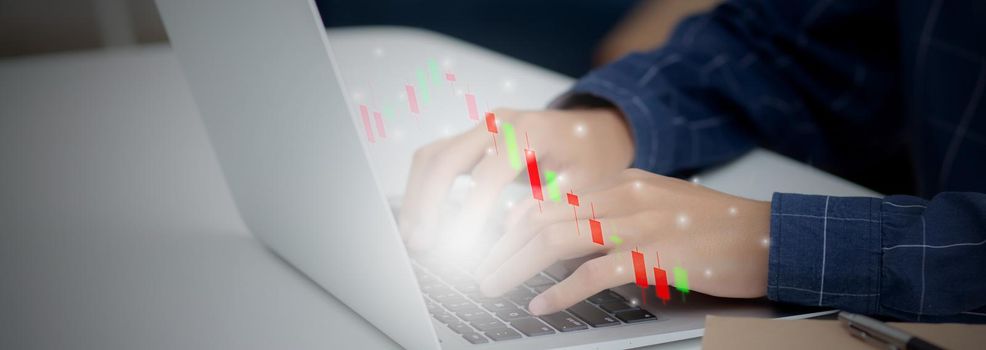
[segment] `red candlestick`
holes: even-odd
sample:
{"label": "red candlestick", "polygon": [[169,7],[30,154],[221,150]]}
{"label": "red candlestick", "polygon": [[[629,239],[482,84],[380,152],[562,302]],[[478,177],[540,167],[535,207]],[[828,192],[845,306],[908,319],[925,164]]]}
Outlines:
{"label": "red candlestick", "polygon": [[496,124],[495,117],[494,113],[490,112],[486,113],[486,124],[488,131],[489,132],[494,134],[498,133],[498,129]]}
{"label": "red candlestick", "polygon": [[573,205],[571,206],[577,207],[580,205],[579,198],[578,196],[570,192],[571,193],[567,193],[567,198],[568,204]]}
{"label": "red candlestick", "polygon": [[375,139],[370,122],[369,112],[367,106],[363,105],[360,105],[360,114],[367,138],[370,143],[375,143]]}
{"label": "red candlestick", "polygon": [[631,251],[635,276],[635,284],[642,288],[646,288],[649,286],[647,278],[647,273],[645,265],[644,255],[642,253],[635,251]]}
{"label": "red candlestick", "polygon": [[415,91],[414,86],[410,85],[405,85],[406,92],[410,111],[415,114],[419,113],[419,107],[418,105]]}
{"label": "red candlestick", "polygon": [[528,173],[532,190],[533,198],[539,201],[543,201],[543,195],[535,151],[529,149],[525,149]]}
{"label": "red candlestick", "polygon": [[479,115],[476,103],[475,95],[468,93],[464,95],[465,97],[467,105],[468,113],[469,118],[473,120],[479,120]]}
{"label": "red candlestick", "polygon": [[380,112],[375,111],[373,114],[374,119],[378,133],[381,138],[385,138],[387,137],[383,120]]}
{"label": "red candlestick", "polygon": [[670,295],[666,271],[656,267],[653,268],[656,288],[655,291],[656,296],[660,299],[665,303],[670,299]]}
{"label": "red candlestick", "polygon": [[590,219],[589,221],[592,241],[597,244],[604,245],[603,236],[600,222],[594,219]]}

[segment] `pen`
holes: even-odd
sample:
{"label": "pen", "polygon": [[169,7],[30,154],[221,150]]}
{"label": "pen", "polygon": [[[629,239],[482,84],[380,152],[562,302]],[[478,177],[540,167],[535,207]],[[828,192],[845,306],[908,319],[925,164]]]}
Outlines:
{"label": "pen", "polygon": [[841,311],[838,315],[839,320],[851,335],[875,346],[882,348],[896,350],[940,350],[943,349],[922,339],[877,320],[862,315]]}

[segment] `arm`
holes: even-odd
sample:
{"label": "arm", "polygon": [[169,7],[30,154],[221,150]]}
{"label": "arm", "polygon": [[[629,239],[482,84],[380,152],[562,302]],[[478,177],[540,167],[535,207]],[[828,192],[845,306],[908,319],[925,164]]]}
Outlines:
{"label": "arm", "polygon": [[986,195],[977,193],[940,193],[930,201],[908,196],[889,196],[885,198],[851,198],[777,193],[773,197],[771,213],[771,235],[767,294],[770,299],[777,301],[832,307],[868,314],[877,314],[918,321],[986,322],[986,221]]}
{"label": "arm", "polygon": [[603,39],[596,51],[594,57],[594,65],[601,65],[610,63],[632,52],[643,51],[650,51],[666,43],[673,30],[683,18],[709,10],[722,0],[646,0],[638,3]]}
{"label": "arm", "polygon": [[666,46],[648,53],[635,53],[589,74],[554,104],[563,107],[591,96],[610,102],[617,107],[628,121],[635,143],[634,167],[663,174],[674,174],[695,170],[732,159],[758,144],[827,169],[837,168],[852,157],[845,157],[837,139],[878,141],[878,137],[850,127],[824,127],[840,120],[867,121],[883,118],[894,118],[882,124],[889,127],[900,123],[899,114],[888,112],[895,90],[893,68],[895,39],[891,12],[883,2],[844,2],[821,8],[812,2],[773,1],[769,2],[730,1],[705,14],[687,19],[679,26]]}

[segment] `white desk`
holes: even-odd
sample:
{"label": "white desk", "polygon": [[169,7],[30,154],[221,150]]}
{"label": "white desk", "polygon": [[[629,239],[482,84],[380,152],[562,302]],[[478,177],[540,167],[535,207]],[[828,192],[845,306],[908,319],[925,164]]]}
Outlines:
{"label": "white desk", "polygon": [[[288,266],[248,235],[236,212],[178,66],[167,45],[131,49],[0,60],[0,349],[216,349],[321,349],[334,348],[383,349],[399,347],[327,293]],[[803,184],[783,176],[802,167],[764,152],[756,152],[725,170],[702,177],[705,183],[737,193],[763,198],[771,189],[804,189]],[[427,34],[380,31],[332,33],[331,39],[343,62],[348,48],[361,48],[368,40],[419,40],[450,43]],[[846,195],[863,191],[821,174],[796,177],[812,184],[811,191]],[[548,96],[568,81],[556,76]],[[669,345],[674,348],[695,348],[696,340]]]}

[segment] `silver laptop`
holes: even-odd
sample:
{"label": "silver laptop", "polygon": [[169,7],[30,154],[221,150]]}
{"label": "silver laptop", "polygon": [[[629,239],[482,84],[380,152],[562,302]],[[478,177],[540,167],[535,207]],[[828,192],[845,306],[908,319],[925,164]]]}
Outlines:
{"label": "silver laptop", "polygon": [[701,336],[706,314],[770,317],[804,317],[820,310],[783,309],[764,300],[737,300],[713,298],[696,293],[673,295],[688,302],[651,305],[641,297],[641,290],[631,285],[604,291],[566,311],[551,316],[533,317],[524,310],[531,297],[562,279],[571,271],[571,264],[558,264],[501,298],[487,298],[478,293],[466,270],[434,256],[412,257],[406,252],[395,223],[394,213],[371,166],[354,107],[344,94],[344,86],[313,0],[157,0],[158,7],[241,216],[251,231],[265,244],[406,349],[528,349],[561,348],[626,349]]}

